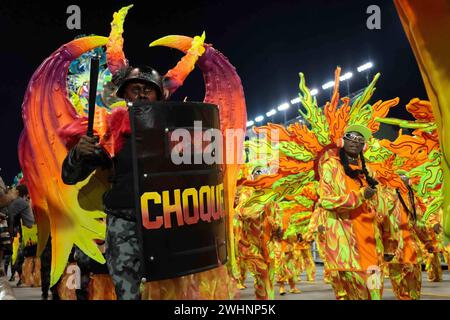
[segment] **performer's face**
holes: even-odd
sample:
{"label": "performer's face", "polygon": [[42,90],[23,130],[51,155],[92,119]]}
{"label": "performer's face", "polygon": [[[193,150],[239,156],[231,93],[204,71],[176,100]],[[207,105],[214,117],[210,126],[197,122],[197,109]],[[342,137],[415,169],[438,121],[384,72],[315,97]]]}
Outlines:
{"label": "performer's face", "polygon": [[139,100],[154,101],[158,101],[158,92],[154,85],[148,83],[143,81],[133,81],[128,84],[125,89],[124,93],[124,97],[126,101],[134,102]]}
{"label": "performer's face", "polygon": [[353,156],[355,157],[361,153],[364,147],[365,141],[364,137],[359,133],[357,132],[349,132],[344,135],[344,150],[348,155]]}

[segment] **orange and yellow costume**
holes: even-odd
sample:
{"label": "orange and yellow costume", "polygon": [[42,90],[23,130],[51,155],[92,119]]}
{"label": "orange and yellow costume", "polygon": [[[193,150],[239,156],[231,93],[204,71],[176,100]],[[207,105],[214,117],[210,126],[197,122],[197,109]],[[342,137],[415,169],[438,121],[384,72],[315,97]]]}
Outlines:
{"label": "orange and yellow costume", "polygon": [[375,197],[369,200],[364,199],[363,191],[367,184],[363,176],[358,180],[350,178],[346,175],[342,166],[336,149],[325,153],[319,164],[320,181],[318,210],[325,210],[325,257],[328,269],[331,273],[331,280],[337,299],[381,299],[383,286],[382,276],[383,256],[385,252],[393,251],[395,247],[395,234],[386,213],[388,212],[387,204],[384,200],[382,190],[378,190]]}
{"label": "orange and yellow costume", "polygon": [[246,269],[251,272],[254,277],[255,291],[256,299],[261,300],[274,299],[274,262],[275,233],[281,228],[281,224],[279,220],[279,207],[275,202],[263,205],[255,205],[247,207],[244,204],[237,213],[242,223],[242,236],[239,243],[239,247],[240,257],[245,265]]}

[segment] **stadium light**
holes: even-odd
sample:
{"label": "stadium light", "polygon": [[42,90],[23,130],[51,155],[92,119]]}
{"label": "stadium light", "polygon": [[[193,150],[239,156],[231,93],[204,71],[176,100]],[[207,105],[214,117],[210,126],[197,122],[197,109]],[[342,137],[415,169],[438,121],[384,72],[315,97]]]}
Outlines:
{"label": "stadium light", "polygon": [[324,90],[334,87],[334,81],[330,81],[322,85],[322,89]]}
{"label": "stadium light", "polygon": [[292,105],[293,104],[297,104],[301,102],[301,98],[299,97],[296,98],[290,101]]}
{"label": "stadium light", "polygon": [[367,62],[369,63],[366,63],[358,67],[357,70],[358,72],[362,72],[369,69],[373,67],[373,63],[371,62]]}
{"label": "stadium light", "polygon": [[262,122],[264,120],[264,116],[260,115],[261,116],[257,116],[255,119],[255,122]]}
{"label": "stadium light", "polygon": [[317,95],[319,91],[317,90],[319,89],[311,89],[310,94],[313,96]]}
{"label": "stadium light", "polygon": [[254,125],[254,121],[250,120],[252,121],[248,121],[247,123],[247,127],[250,127]]}
{"label": "stadium light", "polygon": [[280,111],[287,110],[290,106],[290,104],[288,103],[284,103],[277,107],[278,111]]}
{"label": "stadium light", "polygon": [[274,109],[273,109],[268,112],[266,114],[267,117],[270,117],[276,114],[278,112]]}
{"label": "stadium light", "polygon": [[353,73],[352,72],[348,72],[346,73],[339,78],[341,80],[339,81],[344,81],[350,79],[353,75]]}

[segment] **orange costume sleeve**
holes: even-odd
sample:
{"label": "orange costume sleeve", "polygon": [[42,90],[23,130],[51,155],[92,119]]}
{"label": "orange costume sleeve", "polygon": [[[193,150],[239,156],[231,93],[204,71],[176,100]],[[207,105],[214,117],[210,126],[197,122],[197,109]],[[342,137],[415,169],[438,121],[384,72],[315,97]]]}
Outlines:
{"label": "orange costume sleeve", "polygon": [[303,240],[307,242],[312,242],[314,239],[314,235],[318,230],[319,223],[321,211],[320,207],[312,212],[311,219],[308,225],[307,231],[303,237]]}

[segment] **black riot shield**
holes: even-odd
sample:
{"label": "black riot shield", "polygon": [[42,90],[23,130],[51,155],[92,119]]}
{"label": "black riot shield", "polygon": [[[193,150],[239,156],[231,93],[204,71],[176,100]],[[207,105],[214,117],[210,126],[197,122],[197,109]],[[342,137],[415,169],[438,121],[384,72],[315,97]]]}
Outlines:
{"label": "black riot shield", "polygon": [[[220,148],[211,150],[206,147],[209,142],[203,142],[202,136],[207,130],[220,129],[219,114],[217,106],[211,104],[188,102],[140,102],[129,105],[132,139],[135,198],[137,219],[142,242],[143,277],[148,281],[168,279],[211,269],[227,262],[226,237],[226,215],[224,202],[223,171],[221,164],[209,164],[199,160],[205,151],[221,152]],[[181,131],[183,138],[188,133],[192,140],[178,139]],[[185,161],[179,162],[181,155]]]}

